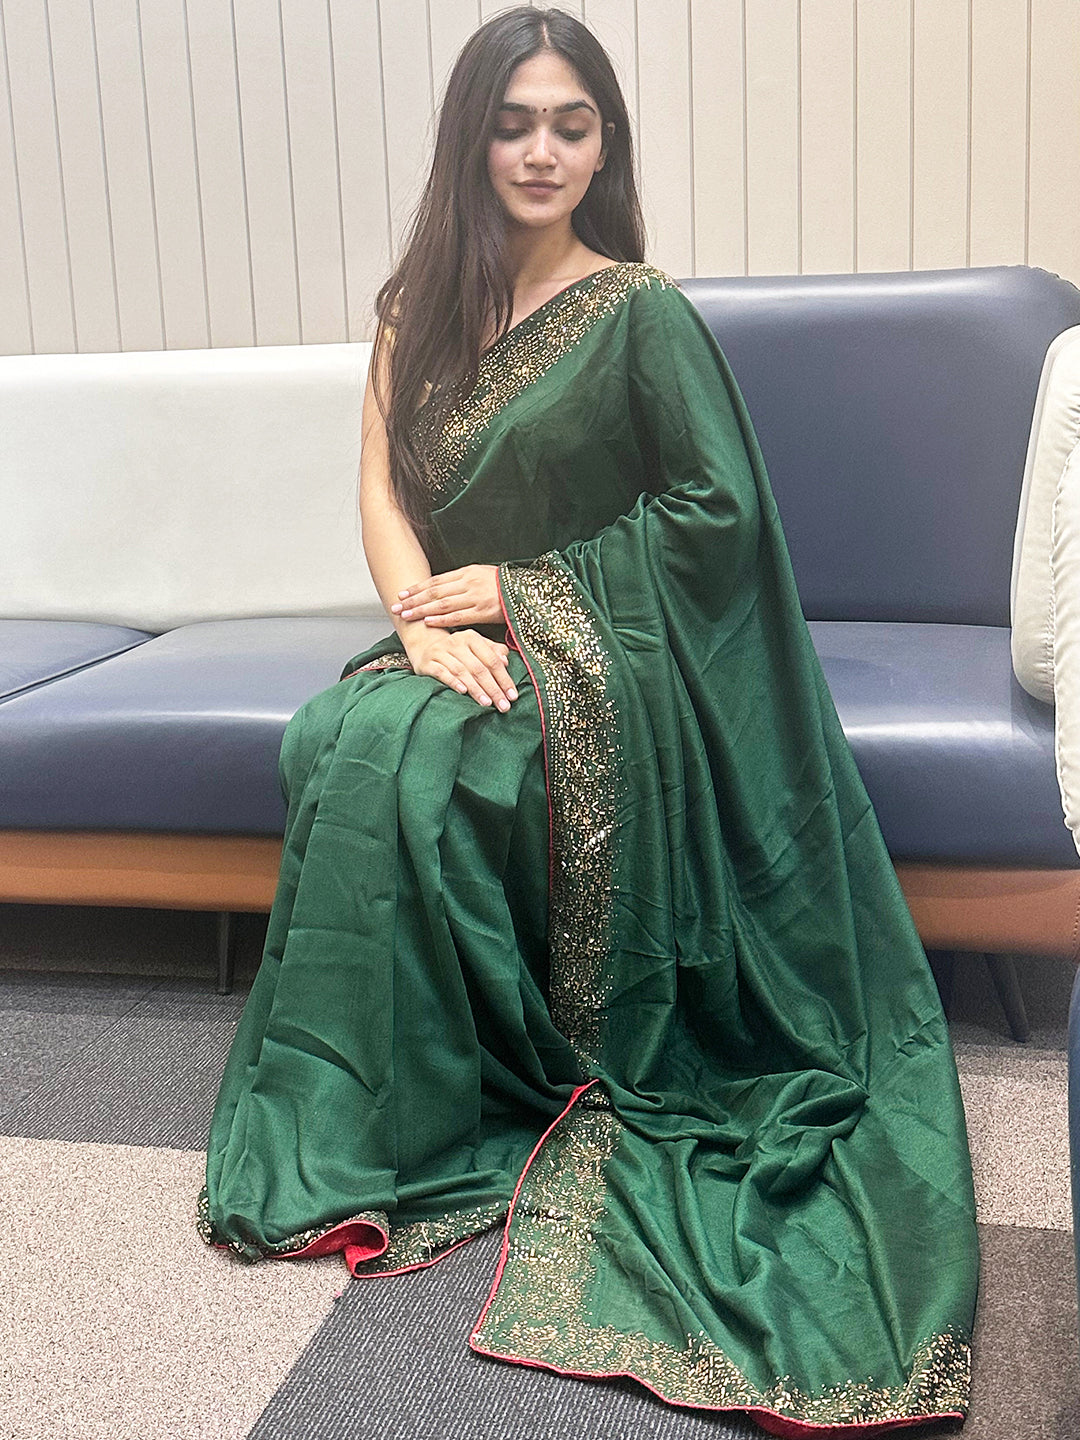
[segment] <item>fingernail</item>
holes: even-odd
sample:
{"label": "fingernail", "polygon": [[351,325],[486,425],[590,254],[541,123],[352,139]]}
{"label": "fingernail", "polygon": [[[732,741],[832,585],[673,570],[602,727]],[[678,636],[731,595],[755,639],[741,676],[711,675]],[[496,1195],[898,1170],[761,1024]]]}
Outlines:
{"label": "fingernail", "polygon": [[492,703],[490,697],[486,695],[482,695],[480,698],[480,703],[483,705],[489,705]]}
{"label": "fingernail", "polygon": [[511,701],[518,699],[518,692],[512,688],[506,693]]}
{"label": "fingernail", "polygon": [[402,609],[401,603],[396,603],[391,606],[391,613],[399,613]]}
{"label": "fingernail", "polygon": [[404,599],[408,594],[408,590],[403,590],[399,592],[399,599]]}
{"label": "fingernail", "polygon": [[407,618],[413,614],[411,607],[410,609],[403,609],[401,612],[403,618]]}
{"label": "fingernail", "polygon": [[498,703],[498,709],[505,713],[510,707],[508,699],[502,698]]}

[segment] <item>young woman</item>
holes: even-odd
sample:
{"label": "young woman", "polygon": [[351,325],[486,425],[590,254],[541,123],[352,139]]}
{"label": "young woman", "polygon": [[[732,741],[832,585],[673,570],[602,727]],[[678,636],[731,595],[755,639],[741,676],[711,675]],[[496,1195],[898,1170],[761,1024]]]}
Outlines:
{"label": "young woman", "polygon": [[934,983],[804,624],[778,517],[746,410],[711,332],[671,276],[644,262],[627,112],[608,58],[588,29],[562,12],[521,7],[493,18],[467,42],[448,83],[429,181],[403,259],[378,295],[379,335],[365,402],[361,504],[366,555],[395,629],[290,722],[281,756],[290,816],[266,952],[228,1062],[213,1123],[201,1223],[205,1238],[249,1259],[342,1251],[354,1276],[380,1275],[427,1264],[494,1224],[505,1227],[501,1263],[470,1343],[485,1354],[587,1376],[631,1375],[673,1404],[752,1411],[767,1431],[792,1436],[965,1414],[977,1261],[970,1165],[955,1066]]}

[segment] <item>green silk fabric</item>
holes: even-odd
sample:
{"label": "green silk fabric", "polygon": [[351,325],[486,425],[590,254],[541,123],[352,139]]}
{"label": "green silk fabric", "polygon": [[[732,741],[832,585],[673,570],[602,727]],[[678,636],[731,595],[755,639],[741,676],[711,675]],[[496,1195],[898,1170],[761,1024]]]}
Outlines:
{"label": "green silk fabric", "polygon": [[228,1060],[213,1121],[201,1221],[204,1238],[245,1258],[342,1250],[356,1276],[420,1266],[495,1223],[505,1226],[499,1272],[469,1343],[480,1352],[588,1376],[630,1374],[674,1404],[749,1410],[772,1434],[807,1435],[966,1413],[977,1265],[971,1168],[956,1070],[935,985],[802,617],[777,511],[739,390],[707,325],[671,278],[648,264],[619,264],[575,283],[507,332],[483,358],[478,381],[424,437],[432,488],[431,565],[497,564],[518,699],[504,715],[412,672],[393,636],[348,663],[343,680],[304,705],[287,729],[280,766],[289,808],[281,875],[263,959]]}

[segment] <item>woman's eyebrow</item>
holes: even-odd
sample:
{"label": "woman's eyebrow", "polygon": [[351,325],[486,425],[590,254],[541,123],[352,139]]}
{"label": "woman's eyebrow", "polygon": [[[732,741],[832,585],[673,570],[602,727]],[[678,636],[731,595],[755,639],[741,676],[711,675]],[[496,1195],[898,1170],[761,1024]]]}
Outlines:
{"label": "woman's eyebrow", "polygon": [[[583,99],[577,99],[554,107],[552,113],[561,114],[581,108],[585,108],[595,115],[595,109],[590,103]],[[517,102],[503,102],[498,109],[502,111],[512,111],[517,113],[536,114],[536,107],[527,105]]]}

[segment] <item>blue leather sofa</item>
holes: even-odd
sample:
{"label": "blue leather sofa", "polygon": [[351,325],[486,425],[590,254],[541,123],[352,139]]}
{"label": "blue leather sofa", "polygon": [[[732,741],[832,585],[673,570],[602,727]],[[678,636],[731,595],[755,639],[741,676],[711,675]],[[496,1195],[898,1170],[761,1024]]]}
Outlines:
{"label": "blue leather sofa", "polygon": [[[744,392],[768,464],[814,642],[927,948],[1077,955],[1080,861],[1062,816],[1055,773],[1053,711],[1018,685],[1009,660],[1010,573],[1020,485],[1042,360],[1053,337],[1080,322],[1080,291],[1044,271],[1012,267],[887,275],[687,280],[684,288],[717,334]],[[370,613],[241,613],[157,627],[117,623],[116,616],[0,620],[0,900],[177,906],[228,913],[269,908],[284,814],[275,767],[286,720],[306,697],[336,680],[343,661],[387,629]]]}

